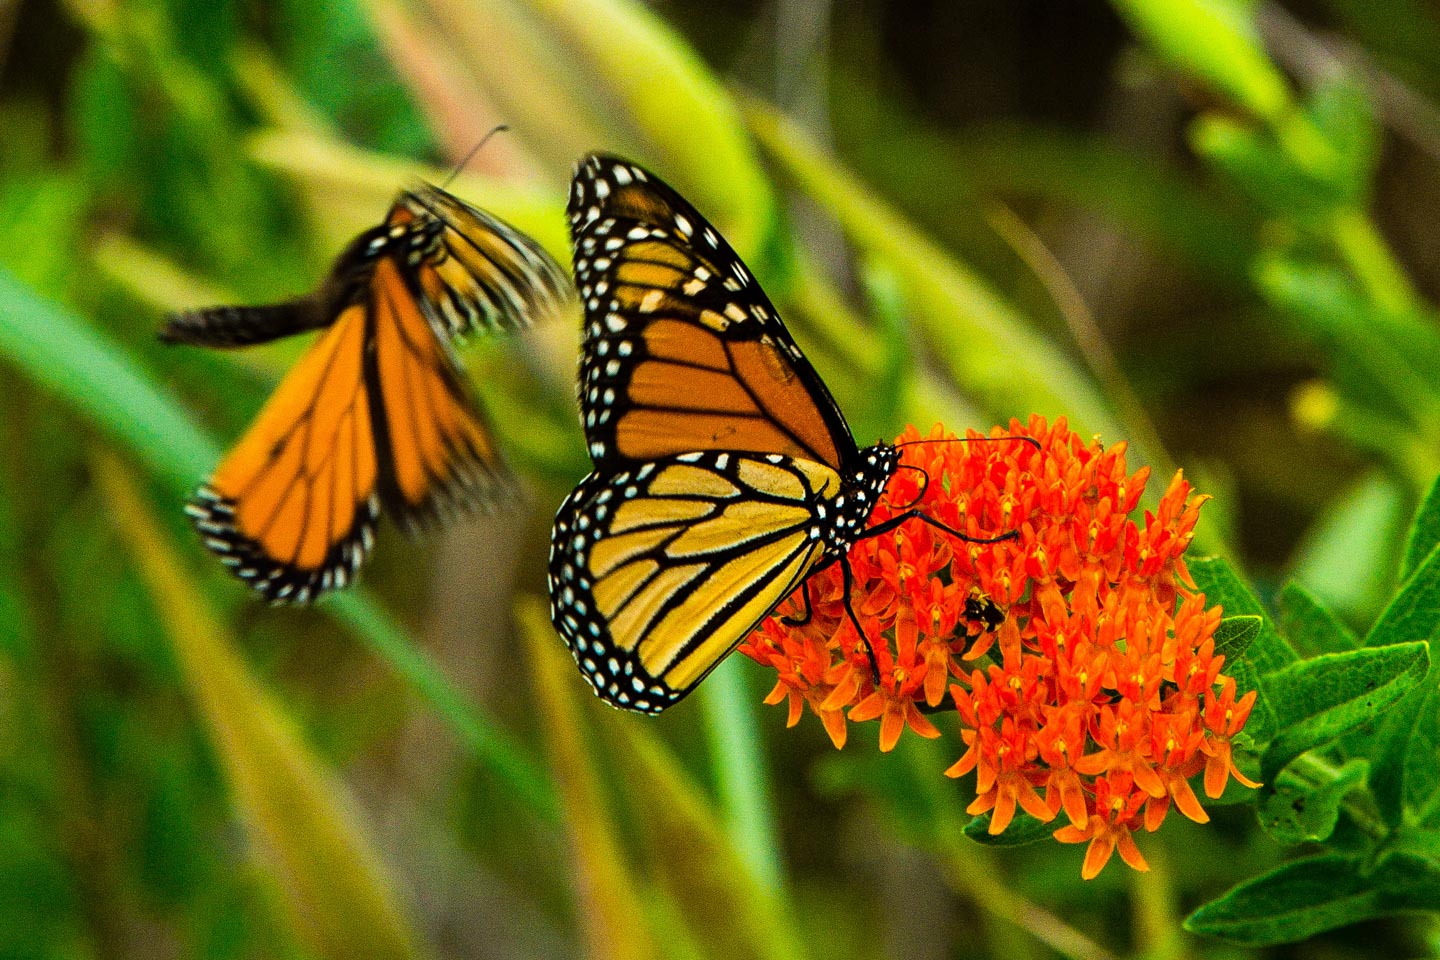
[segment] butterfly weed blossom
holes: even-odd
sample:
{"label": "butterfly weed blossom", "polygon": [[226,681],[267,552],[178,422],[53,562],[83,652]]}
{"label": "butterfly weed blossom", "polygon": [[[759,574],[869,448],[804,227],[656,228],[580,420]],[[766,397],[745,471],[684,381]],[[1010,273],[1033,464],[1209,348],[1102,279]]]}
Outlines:
{"label": "butterfly weed blossom", "polygon": [[1188,780],[1202,771],[1205,795],[1218,798],[1229,777],[1254,788],[1231,759],[1231,739],[1243,729],[1256,694],[1239,695],[1212,640],[1222,612],[1195,589],[1183,561],[1203,501],[1178,472],[1154,512],[1132,520],[1150,471],[1127,472],[1124,444],[1085,443],[1065,425],[1035,417],[992,435],[1036,441],[913,444],[918,440],[956,439],[937,427],[924,439],[912,426],[896,440],[910,469],[898,469],[870,524],[914,508],[979,540],[1013,529],[1015,538],[985,544],[961,542],[927,525],[912,523],[858,542],[849,552],[851,604],[874,648],[875,668],[844,607],[845,585],[838,563],[819,572],[809,581],[810,617],[797,624],[804,605],[798,592],[752,633],[740,651],[779,675],[766,703],[787,703],[792,727],[807,709],[818,716],[838,749],[847,741],[847,723],[879,718],[879,749],[891,751],[904,730],[932,739],[946,714],[957,716],[965,753],[945,772],[952,778],[975,772],[973,815],[990,813],[989,833],[1003,833],[1019,808],[1041,821],[1057,824],[1056,840],[1089,844],[1081,873],[1096,876],[1115,851],[1135,870],[1148,868],[1132,835],[1157,829],[1172,806],[1197,823],[1209,820]]}

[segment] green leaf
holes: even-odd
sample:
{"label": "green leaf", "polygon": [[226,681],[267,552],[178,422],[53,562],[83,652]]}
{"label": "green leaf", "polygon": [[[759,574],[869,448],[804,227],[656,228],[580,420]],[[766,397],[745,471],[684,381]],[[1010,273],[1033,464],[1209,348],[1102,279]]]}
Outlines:
{"label": "green leaf", "polygon": [[1432,666],[1430,674],[1419,688],[1413,690],[1384,717],[1372,739],[1370,780],[1377,805],[1384,820],[1392,826],[1399,826],[1405,819],[1405,807],[1422,807],[1440,788],[1440,706],[1440,695],[1436,689],[1436,669]]}
{"label": "green leaf", "polygon": [[1260,602],[1249,590],[1224,560],[1216,557],[1202,557],[1187,560],[1187,567],[1196,585],[1206,596],[1207,604],[1221,604],[1227,616],[1245,615],[1261,617],[1261,631],[1246,650],[1246,657],[1261,675],[1284,668],[1298,659],[1296,653],[1279,634]]}
{"label": "green leaf", "polygon": [[1325,219],[1346,202],[1344,193],[1327,180],[1312,176],[1294,163],[1281,146],[1263,132],[1227,116],[1208,114],[1199,118],[1190,128],[1189,139],[1195,152],[1221,171],[1261,209],[1276,217],[1303,223],[1316,230],[1324,226]]}
{"label": "green leaf", "polygon": [[415,937],[401,913],[378,858],[350,811],[353,801],[305,746],[289,719],[253,677],[185,571],[122,465],[107,457],[96,461],[97,476],[169,634],[187,689],[204,723],[247,831],[285,892],[295,927],[321,957],[415,958]]}
{"label": "green leaf", "polygon": [[[1376,800],[1387,822],[1398,825],[1403,819],[1405,806],[1424,802],[1440,782],[1440,732],[1436,729],[1440,700],[1436,692],[1436,671],[1431,672],[1422,689],[1414,691],[1385,717],[1374,740],[1372,782]],[[1412,573],[1364,639],[1368,646],[1392,643],[1402,639],[1436,639],[1440,634],[1440,547],[1435,547]]]}
{"label": "green leaf", "polygon": [[1279,592],[1278,605],[1284,634],[1291,644],[1306,655],[1352,651],[1360,645],[1356,635],[1326,607],[1323,602],[1298,582],[1291,581]]}
{"label": "green leaf", "polygon": [[1382,470],[1369,471],[1326,505],[1318,518],[1307,529],[1291,560],[1292,575],[1324,598],[1327,603],[1348,616],[1368,618],[1383,602],[1390,590],[1395,547],[1402,520],[1406,495],[1402,485]]}
{"label": "green leaf", "polygon": [[1420,506],[1407,535],[1405,548],[1398,577],[1402,583],[1408,581],[1422,563],[1440,544],[1440,476],[1437,476]]}
{"label": "green leaf", "polygon": [[1262,827],[1278,842],[1289,845],[1323,841],[1331,835],[1338,819],[1341,803],[1349,792],[1365,785],[1370,763],[1362,758],[1354,758],[1337,769],[1316,762],[1316,770],[1293,765],[1278,775],[1273,791],[1267,788],[1257,812]]}
{"label": "green leaf", "polygon": [[1379,154],[1379,138],[1374,112],[1364,89],[1346,72],[1336,71],[1326,76],[1314,93],[1306,111],[1318,131],[1335,151],[1337,160],[1334,182],[1349,202],[1362,205],[1368,201],[1372,177]]}
{"label": "green leaf", "polygon": [[1315,261],[1287,252],[1261,257],[1254,275],[1262,295],[1291,319],[1298,334],[1321,346],[1342,391],[1369,406],[1384,406],[1411,423],[1413,412],[1432,408],[1440,385],[1440,335],[1431,319],[1421,314],[1380,309],[1350,275],[1327,263]]}
{"label": "green leaf", "polygon": [[1421,641],[1319,656],[1261,676],[1262,697],[1270,704],[1278,730],[1262,757],[1261,778],[1268,781],[1290,762],[1307,751],[1330,742],[1345,731],[1380,716],[1381,712],[1401,698],[1424,677],[1429,667],[1428,645]]}
{"label": "green leaf", "polygon": [[765,743],[759,733],[755,705],[760,698],[750,693],[741,657],[732,657],[711,674],[696,695],[701,703],[717,788],[729,838],[757,880],[772,894],[781,886],[780,846],[775,819],[775,810],[766,774]]}
{"label": "green leaf", "polygon": [[1239,615],[1224,618],[1217,627],[1214,634],[1214,652],[1225,656],[1227,662],[1231,662],[1243,656],[1252,643],[1260,634],[1263,624],[1262,618],[1254,615]]}
{"label": "green leaf", "polygon": [[1059,826],[1052,822],[1041,822],[1023,811],[1017,811],[1012,821],[1001,834],[993,835],[988,832],[993,814],[988,813],[972,818],[963,829],[964,836],[977,843],[988,846],[1009,847],[1026,845],[1051,838]]}
{"label": "green leaf", "polygon": [[1294,107],[1286,80],[1266,55],[1254,25],[1250,5],[1229,0],[1112,0],[1112,5],[1159,54],[1182,71],[1213,86],[1256,115],[1276,122]]}
{"label": "green leaf", "polygon": [[1434,639],[1440,636],[1440,549],[1432,549],[1428,556],[1404,583],[1365,637],[1365,646],[1385,646],[1405,641]]}
{"label": "green leaf", "polygon": [[1183,922],[1186,930],[1238,943],[1257,946],[1295,942],[1341,926],[1403,912],[1440,910],[1440,867],[1420,857],[1403,854],[1389,857],[1369,872],[1360,860],[1336,855],[1323,855],[1290,862],[1243,883],[1195,911]]}

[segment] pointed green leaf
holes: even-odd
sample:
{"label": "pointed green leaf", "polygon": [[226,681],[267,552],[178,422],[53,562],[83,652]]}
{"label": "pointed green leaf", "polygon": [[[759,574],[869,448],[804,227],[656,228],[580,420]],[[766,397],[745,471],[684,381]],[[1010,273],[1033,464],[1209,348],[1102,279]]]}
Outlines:
{"label": "pointed green leaf", "polygon": [[1338,819],[1341,803],[1349,792],[1365,785],[1369,763],[1364,758],[1354,758],[1338,768],[1317,764],[1318,772],[1307,767],[1302,772],[1296,764],[1279,774],[1273,790],[1266,790],[1257,813],[1261,826],[1278,842],[1289,845],[1323,841],[1331,835]]}
{"label": "pointed green leaf", "polygon": [[751,99],[745,103],[749,125],[765,149],[813,199],[833,216],[864,255],[886,265],[902,283],[912,320],[964,390],[980,395],[993,418],[1024,417],[1039,411],[1066,413],[1077,431],[1113,437],[1122,435],[1107,403],[1087,374],[1050,340],[1034,331],[1022,315],[973,273],[953,259],[825,152],[794,123],[767,105]]}
{"label": "pointed green leaf", "polygon": [[136,454],[154,474],[170,482],[171,489],[186,489],[214,465],[220,454],[219,447],[203,435],[184,414],[184,406],[158,388],[125,349],[68,312],[20,284],[7,270],[0,266],[0,357],[20,368],[32,381],[65,401]]}
{"label": "pointed green leaf", "polygon": [[1304,752],[1327,743],[1349,729],[1376,718],[1422,680],[1429,667],[1428,646],[1423,641],[1319,656],[1261,676],[1262,697],[1271,705],[1278,731],[1262,756],[1261,779],[1271,781],[1280,770]]}
{"label": "pointed green leaf", "polygon": [[1326,76],[1312,94],[1306,111],[1320,134],[1335,151],[1337,160],[1334,181],[1350,202],[1362,205],[1368,202],[1375,165],[1379,155],[1379,135],[1373,108],[1365,90],[1353,75],[1345,71],[1337,71]]}
{"label": "pointed green leaf", "polygon": [[748,690],[744,658],[734,657],[718,668],[696,694],[702,706],[719,800],[730,841],[758,882],[773,894],[781,886],[780,847],[775,819],[776,813],[766,773],[765,749],[757,721],[755,704],[760,700]]}
{"label": "pointed green leaf", "polygon": [[1231,662],[1243,656],[1253,642],[1260,634],[1263,623],[1262,617],[1252,615],[1237,615],[1223,618],[1214,633],[1214,652],[1225,656],[1227,662]]}
{"label": "pointed green leaf", "polygon": [[1240,120],[1217,114],[1208,114],[1199,118],[1190,129],[1190,143],[1197,154],[1224,173],[1262,210],[1272,215],[1306,223],[1317,229],[1346,199],[1340,189],[1327,180],[1312,176],[1293,162],[1279,144],[1264,131]]}
{"label": "pointed green leaf", "polygon": [[1440,544],[1440,476],[1437,476],[1419,508],[1406,537],[1406,544],[1398,577],[1402,583],[1410,579],[1421,564]]}
{"label": "pointed green leaf", "polygon": [[1187,568],[1200,591],[1204,593],[1208,604],[1222,604],[1226,616],[1245,615],[1261,617],[1261,631],[1248,648],[1245,655],[1261,675],[1280,669],[1299,659],[1293,649],[1281,638],[1260,602],[1249,590],[1224,560],[1216,557],[1202,557],[1187,560]]}
{"label": "pointed green leaf", "polygon": [[[1373,743],[1371,784],[1383,816],[1391,825],[1402,822],[1405,806],[1422,804],[1440,783],[1440,731],[1436,730],[1440,699],[1436,692],[1438,671],[1431,671],[1422,688],[1414,691],[1384,717]],[[1373,646],[1408,639],[1435,639],[1440,636],[1440,547],[1435,547],[1410,575],[1365,638],[1365,644]]]}
{"label": "pointed green leaf", "polygon": [[1308,655],[1342,652],[1356,649],[1359,645],[1358,638],[1320,600],[1298,582],[1292,581],[1281,590],[1278,603],[1284,635],[1298,649]]}
{"label": "pointed green leaf", "polygon": [[533,598],[524,598],[515,609],[530,659],[538,709],[559,794],[563,803],[565,826],[570,839],[577,904],[589,947],[588,955],[603,960],[641,960],[659,956],[657,946],[635,907],[641,895],[604,799],[592,757],[585,746],[591,728],[577,698],[587,689],[566,652],[564,643],[552,630],[544,604]]}
{"label": "pointed green leaf", "polygon": [[1385,646],[1400,642],[1440,638],[1440,548],[1434,548],[1404,583],[1367,634],[1365,641],[1366,646]]}
{"label": "pointed green leaf", "polygon": [[1114,7],[1159,54],[1181,70],[1217,88],[1240,105],[1263,119],[1278,120],[1294,107],[1285,78],[1267,57],[1256,30],[1250,5],[1232,0],[1111,0]]}
{"label": "pointed green leaf", "polygon": [[1022,846],[1049,839],[1062,824],[1051,822],[1041,822],[1023,811],[1017,811],[1013,820],[1002,833],[993,836],[988,832],[992,817],[991,812],[972,818],[963,829],[963,834],[969,839],[982,845],[999,847]]}
{"label": "pointed green leaf", "polygon": [[1440,729],[1440,695],[1437,691],[1436,676],[1440,671],[1432,666],[1429,677],[1384,716],[1372,740],[1370,782],[1380,814],[1390,826],[1398,826],[1404,821],[1406,806],[1421,807],[1440,789]]}
{"label": "pointed green leaf", "polygon": [[1187,930],[1246,945],[1259,946],[1295,942],[1338,927],[1402,912],[1440,910],[1440,867],[1427,860],[1404,854],[1389,857],[1368,873],[1360,860],[1331,854],[1289,862],[1240,885],[1195,911],[1183,923]]}
{"label": "pointed green leaf", "polygon": [[351,812],[352,803],[341,786],[312,755],[285,714],[253,678],[180,563],[123,467],[114,459],[96,460],[97,475],[116,523],[127,540],[168,633],[188,691],[200,713],[250,839],[259,848],[286,894],[297,930],[321,958],[415,958],[415,939],[384,877],[383,868]]}

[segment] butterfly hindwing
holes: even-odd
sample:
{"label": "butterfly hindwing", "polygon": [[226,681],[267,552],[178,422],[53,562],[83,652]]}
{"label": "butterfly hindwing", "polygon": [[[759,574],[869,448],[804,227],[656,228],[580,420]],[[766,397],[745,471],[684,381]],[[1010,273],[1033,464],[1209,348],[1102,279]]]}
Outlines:
{"label": "butterfly hindwing", "polygon": [[241,346],[321,326],[325,330],[284,379],[243,436],[186,508],[206,543],[239,575],[271,601],[303,602],[352,580],[368,552],[382,507],[406,530],[423,528],[460,510],[488,504],[511,487],[482,409],[460,370],[451,340],[475,327],[511,329],[558,309],[568,287],[562,271],[535,243],[506,224],[433,186],[400,193],[384,223],[354,238],[315,293],[286,304],[253,308],[215,308],[176,315],[161,333],[162,340],[215,346]]}
{"label": "butterfly hindwing", "polygon": [[590,452],[598,467],[609,468],[694,450],[771,452],[818,461],[840,470],[852,465],[856,445],[828,390],[795,344],[764,292],[726,241],[687,201],[641,168],[615,158],[592,155],[578,165],[569,202],[576,279],[585,313],[580,382],[581,413]]}
{"label": "butterfly hindwing", "polygon": [[656,713],[688,694],[808,573],[826,552],[820,519],[840,488],[840,476],[822,463],[777,455],[698,452],[642,464],[633,470],[591,475],[569,496],[557,515],[550,560],[552,617],[597,693],[617,706]]}

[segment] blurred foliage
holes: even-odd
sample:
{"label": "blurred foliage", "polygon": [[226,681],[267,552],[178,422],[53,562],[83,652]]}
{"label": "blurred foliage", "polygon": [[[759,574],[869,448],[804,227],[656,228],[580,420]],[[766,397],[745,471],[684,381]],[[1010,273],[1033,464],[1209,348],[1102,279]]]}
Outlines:
{"label": "blurred foliage", "polygon": [[[1440,627],[1440,332],[1433,303],[1440,288],[1440,14],[1421,0],[1087,0],[1083,2],[656,4],[619,0],[275,0],[19,0],[0,9],[0,438],[11,455],[0,461],[0,955],[26,958],[420,956],[1357,957],[1440,953],[1440,733],[1426,642]],[[513,128],[471,160],[452,188],[566,254],[562,208],[569,163],[584,150],[606,148],[654,166],[718,223],[760,277],[864,441],[940,420],[953,429],[1061,413],[1166,473],[1181,464],[1212,501],[1197,548],[1228,558],[1191,565],[1212,600],[1251,618],[1230,653],[1263,700],[1244,761],[1268,786],[1230,794],[1206,827],[1172,821],[1147,848],[1153,872],[1079,881],[1079,848],[976,844],[963,787],[934,775],[959,739],[835,753],[810,718],[788,733],[746,663],[727,663],[690,702],[655,721],[610,714],[585,693],[538,608],[549,515],[586,464],[573,411],[574,323],[468,346],[468,365],[529,488],[526,508],[411,545],[385,531],[363,590],[308,611],[259,608],[196,545],[177,508],[304,344],[282,343],[232,355],[161,347],[152,335],[165,311],[211,301],[268,302],[309,288],[338,248],[417,175],[438,180],[489,128]]]}

